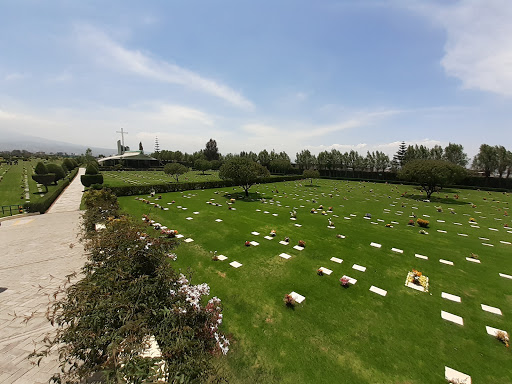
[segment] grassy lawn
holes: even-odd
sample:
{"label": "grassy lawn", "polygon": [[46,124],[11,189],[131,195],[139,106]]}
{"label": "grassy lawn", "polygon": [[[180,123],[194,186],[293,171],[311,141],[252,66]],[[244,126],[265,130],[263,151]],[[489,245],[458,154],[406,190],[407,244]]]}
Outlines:
{"label": "grassy lawn", "polygon": [[[37,160],[25,161],[21,161],[16,165],[9,165],[3,164],[0,168],[0,176],[4,176],[0,182],[0,206],[15,205],[22,205],[28,201],[35,201],[45,195],[43,193],[39,193],[36,182],[32,179],[33,169],[40,160],[36,159]],[[9,216],[9,212],[4,212],[4,215],[0,209],[0,217]],[[49,192],[57,187],[53,185],[47,187]],[[25,182],[25,173],[27,176],[27,186]],[[26,196],[27,192],[29,198],[27,201]],[[44,187],[40,187],[44,191]],[[26,190],[28,184],[28,191]]]}
{"label": "grassy lawn", "polygon": [[[504,212],[509,211],[510,195],[466,190],[442,192],[431,202],[423,202],[420,192],[409,186],[318,180],[314,186],[292,182],[261,185],[252,188],[252,201],[237,200],[233,205],[237,210],[228,210],[227,199],[242,194],[238,188],[164,194],[161,200],[143,197],[169,209],[165,211],[130,197],[119,198],[123,209],[139,219],[142,214],[150,214],[151,218],[195,240],[190,243],[181,242],[177,250],[178,260],[172,263],[182,271],[192,268],[194,283],[209,282],[212,294],[221,298],[224,304],[224,331],[233,338],[226,368],[232,376],[231,382],[249,383],[444,383],[444,366],[472,375],[473,383],[512,383],[512,355],[510,349],[486,333],[486,326],[512,331],[512,280],[500,277],[499,273],[512,274],[512,228],[512,220]],[[430,292],[420,292],[404,286],[407,273],[415,268],[430,278]],[[306,300],[292,309],[285,307],[283,297],[292,290],[305,296]],[[419,228],[406,225],[412,215],[429,220],[428,236],[419,234]],[[441,310],[463,317],[464,326],[457,325],[441,318]],[[339,278],[344,275],[357,279],[357,283],[347,288],[340,287]],[[333,213],[326,215],[309,213],[311,208],[317,208],[333,206]],[[480,304],[501,308],[502,316],[483,311]],[[460,296],[460,303],[442,299],[441,292]],[[388,291],[385,298],[368,290],[372,285]],[[322,266],[334,270],[331,275],[317,276],[317,269]],[[213,250],[228,257],[226,261],[212,261]],[[292,248],[301,239],[307,243],[302,252]],[[472,252],[478,255],[481,264],[466,261]],[[353,263],[366,267],[365,273],[352,269]],[[245,240],[260,242],[258,246],[244,247]],[[236,270],[227,263],[239,261],[244,265]],[[295,207],[298,220],[290,221],[290,211]],[[278,235],[271,240],[263,238],[275,229]],[[291,237],[289,246],[278,243],[286,236]],[[335,229],[327,228],[329,217],[334,221]],[[288,261],[278,256],[283,252],[292,256]],[[341,265],[329,260],[333,256],[343,260]],[[439,259],[453,261],[453,266],[440,263]],[[381,249],[370,246],[371,242],[380,243]],[[208,201],[218,202],[222,206],[212,206]],[[417,258],[415,254],[427,256],[428,260]],[[393,247],[401,249],[403,253],[392,252]],[[371,213],[371,219],[364,219],[365,213]],[[435,206],[441,206],[444,212],[438,212]],[[479,224],[469,224],[472,217]]]}
{"label": "grassy lawn", "polygon": [[[105,186],[117,186],[140,185],[147,185],[171,183],[176,182],[174,178],[166,174],[162,171],[107,171],[103,172]],[[188,182],[211,181],[219,180],[218,171],[208,170],[204,175],[199,171],[190,171],[178,177],[180,182]]]}

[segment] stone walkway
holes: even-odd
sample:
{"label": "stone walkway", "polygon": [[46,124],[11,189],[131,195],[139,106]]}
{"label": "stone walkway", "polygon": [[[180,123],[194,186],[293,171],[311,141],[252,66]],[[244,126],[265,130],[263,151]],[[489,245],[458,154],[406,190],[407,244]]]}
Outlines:
{"label": "stone walkway", "polygon": [[[39,366],[32,364],[27,358],[28,354],[34,350],[35,341],[40,343],[46,332],[51,331],[52,328],[45,316],[49,298],[66,279],[66,275],[79,270],[85,261],[83,246],[78,241],[80,214],[79,208],[83,189],[79,176],[85,172],[81,168],[79,174],[52,206],[46,214],[12,219],[1,222],[0,230],[0,384],[30,384],[47,383],[52,374],[58,372],[58,364],[55,355],[44,359]],[[23,319],[31,317],[28,322]]]}

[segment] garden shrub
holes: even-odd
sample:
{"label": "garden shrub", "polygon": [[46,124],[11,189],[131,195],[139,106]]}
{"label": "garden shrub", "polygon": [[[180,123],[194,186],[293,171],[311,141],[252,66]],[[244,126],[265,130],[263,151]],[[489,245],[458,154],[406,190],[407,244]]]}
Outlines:
{"label": "garden shrub", "polygon": [[48,171],[48,173],[53,174],[55,174],[54,181],[54,182],[56,185],[58,181],[62,179],[66,176],[66,174],[62,166],[55,164],[48,164],[46,167]]}
{"label": "garden shrub", "polygon": [[[174,272],[169,261],[169,252],[175,245],[175,240],[149,237],[139,223],[126,217],[107,220],[106,228],[85,237],[85,249],[88,255],[88,260],[82,270],[84,277],[79,281],[62,289],[60,299],[53,303],[47,317],[56,328],[56,332],[48,336],[46,349],[32,352],[32,358],[47,356],[52,348],[59,352],[61,373],[54,377],[54,381],[79,383],[96,372],[102,371],[105,383],[120,383],[119,378],[128,383],[156,382],[162,379],[166,382],[206,382],[216,374],[212,368],[214,356],[227,352],[227,341],[217,328],[222,321],[220,300],[213,298],[206,305],[202,304],[201,297],[210,293],[207,284],[192,286],[186,276]],[[113,198],[103,191],[92,191],[85,203],[88,209],[101,210],[96,204],[108,200],[109,204],[113,204]],[[142,356],[150,336],[154,336],[161,351],[161,357],[150,358]]]}

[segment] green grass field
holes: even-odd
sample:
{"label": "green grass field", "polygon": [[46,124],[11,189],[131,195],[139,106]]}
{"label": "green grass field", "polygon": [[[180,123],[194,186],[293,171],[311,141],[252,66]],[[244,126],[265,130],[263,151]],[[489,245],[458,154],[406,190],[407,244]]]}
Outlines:
{"label": "green grass field", "polygon": [[[162,171],[106,171],[102,173],[104,177],[104,186],[112,186],[147,185],[174,183],[176,182],[174,178],[166,174]],[[179,177],[179,182],[189,182],[212,181],[219,180],[218,171],[208,170],[204,175],[199,171],[190,171],[184,174]]]}
{"label": "green grass field", "polygon": [[[16,165],[10,165],[2,164],[0,167],[0,176],[2,176],[2,180],[0,180],[0,206],[17,205],[22,205],[28,201],[36,201],[42,197],[44,193],[39,192],[36,182],[32,179],[33,169],[40,159],[37,159],[29,161],[21,161]],[[9,216],[10,212],[4,210],[4,213],[0,208],[0,217]],[[52,191],[57,186],[52,185],[48,186],[48,191]],[[40,187],[43,192],[45,187]]]}
{"label": "green grass field", "polygon": [[[512,233],[510,216],[506,216],[511,198],[509,194],[472,191],[444,191],[429,202],[423,202],[420,192],[409,186],[318,180],[315,187],[292,182],[261,185],[252,188],[252,201],[237,200],[233,205],[237,210],[228,210],[227,199],[241,194],[239,187],[164,194],[161,200],[141,196],[168,209],[164,211],[131,197],[119,197],[122,208],[138,219],[144,214],[168,227],[195,240],[190,243],[181,242],[176,251],[179,260],[173,262],[176,268],[193,270],[193,283],[210,283],[212,294],[222,299],[224,306],[224,331],[233,338],[225,366],[232,378],[230,382],[259,383],[443,383],[445,365],[470,375],[475,383],[512,383],[512,355],[510,349],[486,333],[486,326],[512,331],[512,280],[500,277],[499,273],[512,275]],[[430,292],[420,292],[404,286],[407,274],[414,267],[430,279]],[[284,305],[282,297],[292,291],[305,295],[305,301],[291,310]],[[419,228],[406,225],[412,215],[429,220],[428,235],[419,234]],[[441,319],[441,310],[463,317],[463,326]],[[357,283],[347,288],[340,287],[339,278],[344,275],[357,279]],[[310,214],[310,208],[317,208],[333,206],[332,215]],[[481,304],[501,308],[502,316],[483,311]],[[442,299],[441,292],[459,296],[461,303]],[[224,261],[212,261],[213,250],[229,258]],[[332,275],[317,276],[318,267],[332,269]],[[384,297],[369,291],[371,285],[386,290]],[[292,248],[301,239],[307,243],[302,252]],[[477,254],[481,263],[466,261],[471,252]],[[273,228],[278,235],[270,241],[264,238]],[[246,240],[259,242],[259,246],[244,247]],[[351,268],[355,264],[367,267],[364,273]],[[291,237],[289,246],[278,243],[286,236]],[[238,270],[229,265],[233,260],[243,264]],[[297,220],[290,220],[290,211],[295,207]],[[341,265],[330,260],[331,256],[343,259]],[[334,221],[335,229],[327,228],[329,217]],[[288,261],[278,256],[284,252],[292,256]],[[451,260],[454,265],[442,264],[439,259]],[[371,242],[380,243],[381,249],[370,246]],[[365,212],[372,214],[372,219],[364,219]],[[428,260],[417,258],[415,254],[427,256]],[[209,201],[218,202],[221,206],[212,206]],[[469,224],[469,218],[474,218],[477,224]],[[400,249],[403,253],[392,252],[393,247]],[[441,206],[444,212],[438,212],[435,206]]]}

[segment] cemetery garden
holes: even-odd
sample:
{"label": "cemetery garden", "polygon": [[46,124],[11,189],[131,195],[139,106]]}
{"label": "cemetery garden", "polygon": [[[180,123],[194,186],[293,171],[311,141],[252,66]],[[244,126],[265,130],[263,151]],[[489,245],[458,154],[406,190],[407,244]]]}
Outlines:
{"label": "cemetery garden", "polygon": [[444,190],[433,195],[430,202],[415,186],[316,179],[312,180],[254,185],[248,199],[239,187],[120,197],[118,202],[124,211],[146,223],[148,234],[177,237],[180,243],[175,252],[177,259],[168,261],[177,269],[193,272],[193,283],[209,283],[212,295],[221,298],[224,306],[223,332],[230,336],[231,344],[224,369],[238,382],[328,383],[337,382],[370,383],[426,383],[443,382],[445,375],[461,381],[470,375],[474,383],[508,382],[512,376],[511,352],[508,346],[508,333],[512,327],[512,221],[509,216],[511,198],[508,193],[470,190]]}

